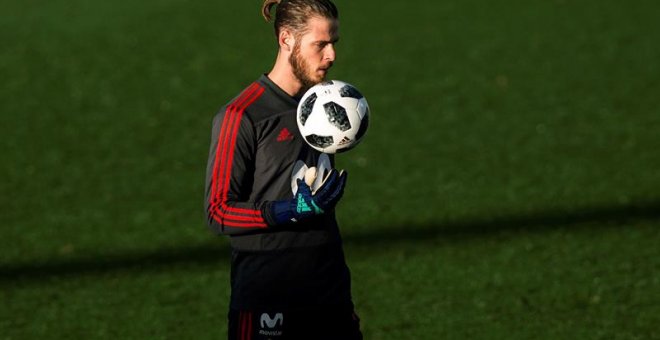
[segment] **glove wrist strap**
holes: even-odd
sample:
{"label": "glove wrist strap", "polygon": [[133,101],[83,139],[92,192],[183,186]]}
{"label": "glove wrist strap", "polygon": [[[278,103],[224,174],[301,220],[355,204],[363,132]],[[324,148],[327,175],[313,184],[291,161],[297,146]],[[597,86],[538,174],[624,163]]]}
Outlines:
{"label": "glove wrist strap", "polygon": [[282,200],[280,201],[273,201],[271,207],[272,215],[277,225],[281,225],[291,223],[296,221],[294,213],[295,205],[295,200]]}

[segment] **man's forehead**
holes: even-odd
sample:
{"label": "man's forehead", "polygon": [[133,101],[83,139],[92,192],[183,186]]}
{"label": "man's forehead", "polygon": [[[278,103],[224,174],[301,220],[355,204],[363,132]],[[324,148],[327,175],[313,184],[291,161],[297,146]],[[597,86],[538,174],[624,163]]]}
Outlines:
{"label": "man's forehead", "polygon": [[339,35],[339,24],[338,20],[334,19],[330,19],[319,17],[312,17],[308,19],[307,26],[308,29],[305,35],[308,39],[315,40],[333,41],[338,39]]}

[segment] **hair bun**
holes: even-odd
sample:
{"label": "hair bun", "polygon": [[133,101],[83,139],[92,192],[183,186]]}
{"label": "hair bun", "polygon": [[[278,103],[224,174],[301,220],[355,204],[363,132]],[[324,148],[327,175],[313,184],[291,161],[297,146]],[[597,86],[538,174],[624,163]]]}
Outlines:
{"label": "hair bun", "polygon": [[271,10],[274,5],[278,5],[283,0],[265,0],[263,5],[262,8],[262,14],[264,18],[268,23],[272,20],[271,11]]}

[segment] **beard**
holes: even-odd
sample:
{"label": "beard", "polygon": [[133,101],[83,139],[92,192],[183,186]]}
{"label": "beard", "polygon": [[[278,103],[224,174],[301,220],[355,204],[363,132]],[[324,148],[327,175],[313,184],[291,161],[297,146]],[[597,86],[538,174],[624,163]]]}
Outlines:
{"label": "beard", "polygon": [[294,76],[301,82],[303,89],[308,89],[324,79],[318,80],[312,79],[310,76],[311,73],[309,64],[305,62],[300,53],[300,44],[296,43],[294,46],[293,53],[290,55],[289,62],[293,70]]}

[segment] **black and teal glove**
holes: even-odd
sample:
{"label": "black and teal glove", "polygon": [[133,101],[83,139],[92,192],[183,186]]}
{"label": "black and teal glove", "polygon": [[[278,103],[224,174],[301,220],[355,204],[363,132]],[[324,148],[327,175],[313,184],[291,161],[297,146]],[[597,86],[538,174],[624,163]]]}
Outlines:
{"label": "black and teal glove", "polygon": [[307,218],[323,214],[332,210],[336,205],[343,194],[348,174],[344,171],[339,172],[335,169],[331,169],[318,189],[314,193],[306,182],[302,179],[297,179],[298,188],[293,200],[274,201],[271,206],[273,217],[277,225],[300,221]]}

